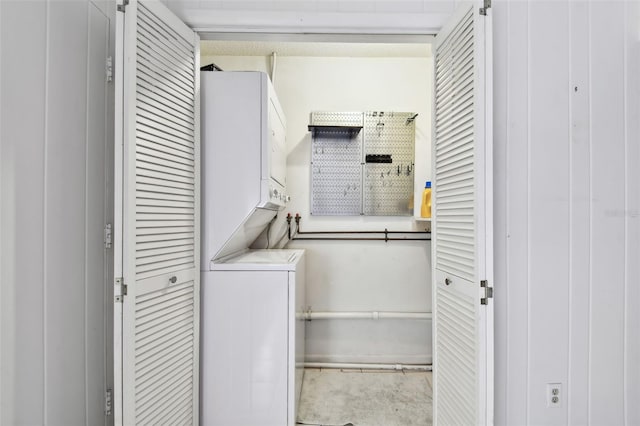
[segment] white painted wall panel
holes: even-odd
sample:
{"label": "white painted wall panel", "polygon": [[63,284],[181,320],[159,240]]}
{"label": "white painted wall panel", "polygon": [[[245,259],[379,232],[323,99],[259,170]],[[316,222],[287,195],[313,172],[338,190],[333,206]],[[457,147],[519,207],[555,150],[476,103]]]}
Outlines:
{"label": "white painted wall panel", "polygon": [[[315,311],[368,311],[431,312],[431,254],[428,242],[332,242],[320,242],[300,241],[289,244],[289,248],[305,248],[307,252],[307,303]],[[307,323],[306,336],[306,356],[308,361],[327,362],[430,363],[432,359],[431,320],[359,320],[315,320]],[[314,225],[312,221],[307,220],[307,229]],[[372,225],[371,229],[386,225]]]}
{"label": "white painted wall panel", "polygon": [[[500,285],[497,277],[506,275],[509,286],[505,290],[505,335],[510,343],[504,360],[499,358],[501,353],[500,346],[496,346],[496,383],[500,383],[500,376],[504,369],[507,382],[514,384],[503,389],[506,395],[503,406],[501,399],[496,398],[495,413],[501,413],[504,406],[507,419],[513,424],[526,424],[526,404],[528,392],[529,377],[527,369],[529,341],[528,330],[529,307],[526,299],[518,296],[528,293],[529,273],[526,256],[529,252],[530,236],[528,221],[530,201],[527,191],[529,179],[529,140],[527,120],[529,115],[529,104],[520,100],[526,99],[530,91],[528,80],[529,75],[528,34],[528,5],[524,2],[510,2],[506,8],[505,20],[494,19],[494,31],[501,31],[506,40],[506,52],[494,47],[494,73],[502,72],[507,80],[498,80],[494,75],[494,123],[507,125],[506,140],[502,141],[496,133],[494,140],[494,153],[505,152],[506,163],[495,162],[496,173],[502,173],[505,180],[505,213],[499,213],[499,207],[494,208],[494,213],[502,215],[505,222],[496,227],[495,247],[504,246],[506,258],[495,256],[496,286]],[[496,315],[501,317],[500,298],[496,294]],[[496,189],[493,195],[497,201],[503,195]],[[500,232],[506,232],[506,239],[499,238]],[[503,60],[505,56],[512,59],[508,64]],[[501,335],[496,331],[496,340]],[[500,268],[501,258],[504,263]],[[498,12],[499,6],[493,10]],[[500,109],[504,101],[505,107]],[[500,110],[504,115],[499,115]]]}
{"label": "white painted wall panel", "polygon": [[[2,384],[4,377],[4,368],[3,357],[5,356],[4,351],[3,339],[4,331],[2,324],[2,313],[4,308],[1,283],[4,282],[5,277],[3,273],[4,269],[3,254],[3,219],[3,211],[1,203],[0,205],[0,401],[3,401],[3,388]],[[2,130],[2,89],[3,86],[2,81],[2,54],[0,53],[0,140],[1,142],[3,133]],[[2,144],[0,143],[0,201],[3,197],[3,188],[2,157]],[[3,419],[3,406],[0,402],[0,423]],[[2,51],[2,44],[3,34],[0,28],[0,51]],[[0,26],[2,22],[2,9],[0,6]]]}
{"label": "white painted wall panel", "polygon": [[87,2],[67,2],[49,8],[48,30],[47,88],[47,111],[45,153],[45,233],[44,238],[45,356],[45,423],[59,422],[67,424],[80,424],[84,422],[84,409],[71,409],[65,401],[74,400],[81,406],[85,406],[84,382],[77,379],[85,369],[85,349],[84,328],[86,320],[84,309],[85,249],[84,235],[86,231],[85,212],[85,155],[87,80]]}
{"label": "white painted wall panel", "polygon": [[[506,175],[507,151],[505,142],[509,133],[506,121],[494,124],[493,130],[494,138],[494,157],[493,161],[495,165],[494,184],[494,229],[506,234],[507,218],[506,200],[504,196],[507,184]],[[498,299],[494,299],[494,334],[505,335],[508,329],[506,296]],[[505,25],[494,27],[493,37],[494,43],[493,49],[503,52],[507,50],[508,44],[508,33]],[[501,401],[506,401],[508,397],[506,390],[506,375],[502,375],[494,379],[494,400]],[[504,117],[508,112],[506,98],[504,92],[499,100],[494,97],[494,115]],[[506,244],[502,241],[494,243],[494,257],[502,259],[507,257]],[[506,67],[494,68],[493,81],[507,81],[509,74]],[[496,21],[505,21],[507,17],[507,8],[495,9],[492,19]],[[501,404],[502,411],[494,410],[494,417],[495,423],[499,424],[506,415],[507,405]],[[507,349],[502,346],[501,351],[494,347],[494,358],[495,362],[506,359]],[[494,270],[494,280],[498,282],[506,282],[506,269]]]}
{"label": "white painted wall panel", "polygon": [[636,118],[640,116],[640,58],[640,6],[638,2],[626,2],[625,7],[625,52],[625,70],[624,74],[625,88],[625,140],[626,170],[625,241],[625,338],[624,342],[625,352],[624,398],[625,422],[628,425],[640,424],[640,385],[640,284],[640,261],[640,225],[640,121]]}
{"label": "white painted wall panel", "polygon": [[570,221],[569,238],[571,247],[569,268],[569,340],[567,406],[567,419],[569,424],[588,424],[589,359],[586,355],[589,351],[589,325],[589,301],[591,296],[588,290],[590,279],[591,262],[590,243],[591,235],[590,224],[591,218],[590,207],[590,165],[591,161],[590,142],[590,115],[589,104],[591,96],[589,88],[590,70],[589,64],[590,60],[589,44],[584,42],[590,37],[589,18],[589,8],[587,2],[574,2],[569,5],[570,28],[569,61],[570,82],[569,80],[571,125],[569,129],[570,171]]}
{"label": "white painted wall panel", "polygon": [[[589,41],[591,53],[590,68],[591,117],[590,127],[592,159],[591,164],[591,254],[592,258],[590,284],[590,326],[589,369],[590,373],[589,394],[589,420],[594,424],[624,424],[624,350],[625,214],[625,170],[624,105],[625,91],[624,72],[624,4],[620,2],[594,2],[590,7],[592,22]],[[604,372],[601,365],[608,365]],[[607,31],[596,31],[605,27]],[[637,181],[628,184],[638,185]]]}
{"label": "white painted wall panel", "polygon": [[86,1],[1,1],[0,6],[0,128],[1,190],[0,231],[1,237],[0,352],[0,423],[14,425],[59,424],[101,424],[109,421],[104,415],[104,392],[108,382],[105,375],[107,290],[105,276],[108,254],[103,247],[103,227],[111,202],[107,197],[107,144],[112,133],[108,123],[113,119],[112,96],[105,80],[105,61],[112,34],[108,23],[115,13],[113,5],[102,2],[96,5]]}
{"label": "white painted wall panel", "polygon": [[[640,72],[639,2],[616,1],[562,2],[542,1],[516,2],[496,1],[494,7],[496,31],[495,51],[496,213],[501,222],[496,228],[496,315],[507,323],[496,325],[496,424],[550,424],[635,425],[640,417],[639,394],[640,297],[637,288],[640,276],[637,264],[640,235],[638,207],[640,156],[637,118],[640,113],[637,76]],[[562,382],[564,398],[560,407],[551,408],[546,405],[546,383]]]}
{"label": "white painted wall panel", "polygon": [[0,120],[2,124],[0,137],[2,185],[1,214],[2,239],[1,282],[1,357],[2,361],[0,383],[1,390],[2,424],[42,424],[44,419],[44,402],[41,391],[44,387],[44,316],[43,269],[44,195],[45,87],[43,60],[45,53],[47,6],[41,2],[2,1],[0,5],[1,56]]}
{"label": "white painted wall panel", "polygon": [[104,424],[104,388],[107,381],[106,369],[107,353],[106,336],[111,336],[106,330],[111,317],[107,316],[107,305],[111,299],[106,283],[110,283],[111,271],[108,254],[103,247],[104,234],[103,229],[105,223],[113,223],[111,193],[105,190],[109,184],[112,146],[108,143],[111,132],[110,120],[113,116],[112,109],[108,95],[109,86],[105,78],[105,59],[109,54],[109,39],[110,23],[107,15],[91,3],[88,8],[88,42],[86,128],[85,171],[86,176],[85,195],[86,228],[85,241],[85,299],[84,314],[86,321],[84,325],[86,369],[87,373],[86,384],[85,423],[91,425]]}
{"label": "white painted wall panel", "polygon": [[528,261],[529,295],[528,299],[529,313],[528,333],[529,339],[529,390],[528,401],[530,412],[527,421],[531,424],[541,424],[547,421],[557,424],[566,424],[566,412],[562,410],[546,410],[546,383],[566,383],[567,351],[567,328],[558,328],[558,324],[567,325],[569,245],[568,231],[569,223],[569,204],[567,200],[569,185],[569,149],[568,136],[569,124],[568,109],[569,105],[568,74],[568,3],[554,4],[547,2],[534,2],[529,5],[529,93],[528,162],[529,178],[526,192],[529,198],[528,211],[529,250]]}

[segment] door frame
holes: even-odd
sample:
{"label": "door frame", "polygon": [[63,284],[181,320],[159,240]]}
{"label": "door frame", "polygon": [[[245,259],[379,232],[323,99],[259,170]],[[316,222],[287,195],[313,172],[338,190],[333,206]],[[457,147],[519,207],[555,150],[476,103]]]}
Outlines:
{"label": "door frame", "polygon": [[[219,31],[214,28],[205,29],[197,27],[193,30],[200,36],[201,41],[213,40],[222,41],[276,41],[354,43],[421,43],[435,45],[435,37],[441,28],[436,31],[417,32],[410,28],[394,29],[394,33],[384,33],[384,28],[378,32],[367,33],[361,32],[347,33],[324,28],[316,32],[303,33],[292,29],[275,32],[272,27],[253,27],[249,30],[224,26]],[[114,117],[114,143],[115,147],[113,185],[114,200],[113,209],[114,214],[113,229],[113,284],[115,278],[123,275],[122,225],[123,217],[116,217],[116,212],[122,212],[123,201],[115,198],[115,188],[123,186],[123,145],[124,137],[123,116],[116,113]],[[485,135],[492,140],[493,118],[493,111],[485,109]],[[118,86],[118,79],[123,79],[123,61],[114,61],[115,88],[124,87],[122,82]],[[122,371],[122,358],[114,355],[122,352],[122,343],[113,339],[113,361],[120,364],[120,371]],[[486,167],[492,172],[485,175],[486,183],[492,183],[484,188],[484,193],[493,193],[493,168]],[[124,46],[115,42],[118,38],[114,37],[111,44],[115,44],[115,58],[124,57]],[[493,310],[487,322],[488,328],[486,332],[495,345],[493,326]],[[124,32],[124,20],[116,16],[114,34]],[[493,383],[494,367],[492,359],[487,362],[485,373]],[[122,316],[122,303],[113,303],[113,319],[117,315]],[[487,395],[490,410],[487,414],[488,418],[493,419],[493,405],[494,395]],[[490,30],[486,35],[486,49],[492,51],[494,47]],[[114,402],[114,419],[118,419],[118,411],[122,422],[122,405]],[[124,102],[124,95],[116,90],[113,105]],[[486,164],[493,166],[492,151],[484,152]],[[492,105],[493,92],[490,90],[485,93],[485,104]],[[114,377],[113,387],[122,386],[122,377]],[[492,72],[493,65],[492,61],[484,61],[485,70]],[[493,210],[492,202],[487,203],[484,195],[485,207],[491,214]],[[493,262],[493,251],[487,257],[486,262]],[[485,237],[493,243],[493,232]],[[435,89],[434,74],[431,86]],[[449,13],[449,17],[455,14],[455,10]],[[491,20],[491,13],[487,13],[487,18]],[[493,276],[487,277],[493,283]],[[433,319],[430,326],[433,330]],[[115,296],[112,291],[112,301]],[[435,93],[431,101],[435,100]]]}
{"label": "door frame", "polygon": [[[114,105],[114,177],[113,181],[114,187],[114,219],[112,232],[113,238],[113,267],[114,273],[111,287],[112,291],[113,319],[113,390],[113,424],[123,424],[123,401],[116,401],[117,389],[123,389],[123,376],[115,373],[123,370],[123,341],[116,336],[122,336],[122,326],[123,304],[115,302],[116,292],[116,277],[123,277],[124,263],[123,259],[124,197],[123,179],[125,166],[124,161],[124,116],[125,112],[124,97],[124,64],[122,58],[125,58],[124,36],[120,41],[118,35],[124,33],[124,19],[121,12],[117,10],[115,26],[114,87],[115,94]],[[116,326],[120,326],[120,332],[116,333]],[[119,0],[116,5],[122,5]]]}

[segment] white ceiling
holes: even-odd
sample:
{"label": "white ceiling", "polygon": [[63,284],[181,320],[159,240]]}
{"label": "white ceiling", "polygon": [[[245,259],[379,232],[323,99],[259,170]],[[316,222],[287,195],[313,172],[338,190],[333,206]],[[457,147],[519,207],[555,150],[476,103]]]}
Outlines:
{"label": "white ceiling", "polygon": [[201,45],[201,56],[268,56],[274,52],[279,56],[304,56],[327,57],[426,57],[431,56],[431,45],[427,43],[382,43],[378,42],[372,43],[318,42],[276,41],[238,41],[216,40],[202,40]]}

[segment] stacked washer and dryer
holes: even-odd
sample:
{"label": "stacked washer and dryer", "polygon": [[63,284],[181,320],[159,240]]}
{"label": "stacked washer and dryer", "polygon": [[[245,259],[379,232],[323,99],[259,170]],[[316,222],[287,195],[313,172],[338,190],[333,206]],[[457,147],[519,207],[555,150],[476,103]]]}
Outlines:
{"label": "stacked washer and dryer", "polygon": [[302,315],[305,305],[305,262],[303,250],[270,249],[249,249],[250,245],[261,235],[287,203],[286,182],[286,121],[272,85],[266,74],[258,72],[211,72],[201,73],[201,171],[202,175],[201,296],[201,342],[200,365],[201,376],[200,423],[209,426],[274,426],[295,425],[297,409],[302,384],[304,355],[304,320]]}

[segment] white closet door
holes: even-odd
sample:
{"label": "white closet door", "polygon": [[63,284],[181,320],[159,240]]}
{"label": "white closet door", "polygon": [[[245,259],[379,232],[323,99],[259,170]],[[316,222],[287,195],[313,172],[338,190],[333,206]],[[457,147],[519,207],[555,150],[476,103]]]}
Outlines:
{"label": "white closet door", "polygon": [[125,287],[116,279],[115,339],[116,357],[115,421],[117,425],[198,424],[199,356],[199,235],[200,231],[199,204],[199,37],[158,1],[132,0],[118,14],[118,52],[123,60],[117,70],[118,100],[123,112],[117,114],[123,144],[118,143],[116,167],[121,169],[115,183],[121,190],[122,199],[116,199],[122,214],[116,231],[121,238],[121,262],[116,268]]}
{"label": "white closet door", "polygon": [[460,9],[437,36],[434,61],[435,69],[434,165],[435,175],[433,222],[434,310],[434,425],[489,425],[493,423],[493,304],[489,290],[481,284],[485,281],[492,286],[492,233],[491,64],[490,9],[483,15],[477,3]]}

